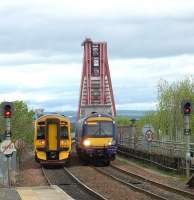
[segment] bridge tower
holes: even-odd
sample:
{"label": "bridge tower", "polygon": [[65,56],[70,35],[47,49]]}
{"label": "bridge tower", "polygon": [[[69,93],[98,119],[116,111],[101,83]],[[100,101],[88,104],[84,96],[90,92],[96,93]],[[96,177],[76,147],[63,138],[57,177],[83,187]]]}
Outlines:
{"label": "bridge tower", "polygon": [[108,62],[107,51],[107,42],[94,42],[90,39],[86,38],[82,45],[84,48],[83,68],[82,75],[80,93],[79,105],[78,114],[78,119],[87,115],[93,112],[103,113],[107,114],[111,114],[112,116],[116,115],[115,103],[114,99],[112,86],[111,79]]}

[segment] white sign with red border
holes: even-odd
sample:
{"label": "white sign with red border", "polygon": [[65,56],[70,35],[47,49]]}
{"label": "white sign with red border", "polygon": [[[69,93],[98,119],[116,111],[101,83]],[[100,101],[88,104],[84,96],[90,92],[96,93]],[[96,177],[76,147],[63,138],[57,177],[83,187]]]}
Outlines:
{"label": "white sign with red border", "polygon": [[153,139],[153,132],[151,130],[147,130],[145,134],[145,137],[147,142],[151,142]]}
{"label": "white sign with red border", "polygon": [[5,140],[1,143],[0,148],[0,152],[4,154],[5,155],[10,155],[15,151],[16,151],[14,144],[11,140]]}

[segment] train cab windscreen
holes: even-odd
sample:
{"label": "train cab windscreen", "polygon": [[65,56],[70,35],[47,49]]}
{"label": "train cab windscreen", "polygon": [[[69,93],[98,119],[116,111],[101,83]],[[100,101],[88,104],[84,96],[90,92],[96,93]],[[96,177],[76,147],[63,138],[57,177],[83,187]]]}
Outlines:
{"label": "train cab windscreen", "polygon": [[110,121],[103,121],[99,122],[88,122],[86,125],[85,131],[85,135],[96,136],[96,137],[99,136],[99,137],[106,136],[112,136],[113,134],[113,123]]}
{"label": "train cab windscreen", "polygon": [[68,139],[68,128],[66,126],[62,126],[61,129],[60,134],[60,138],[63,139]]}
{"label": "train cab windscreen", "polygon": [[45,127],[41,127],[41,125],[38,129],[37,135],[37,139],[45,139]]}

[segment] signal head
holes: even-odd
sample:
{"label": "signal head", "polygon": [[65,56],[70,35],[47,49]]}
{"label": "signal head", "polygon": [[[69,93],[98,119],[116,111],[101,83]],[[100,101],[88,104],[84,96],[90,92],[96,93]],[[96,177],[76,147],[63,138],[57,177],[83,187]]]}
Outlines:
{"label": "signal head", "polygon": [[190,115],[192,111],[192,106],[191,102],[188,101],[184,103],[183,107],[183,111],[184,115]]}
{"label": "signal head", "polygon": [[6,118],[11,118],[13,110],[13,103],[11,102],[3,102],[1,105],[1,112],[5,119]]}
{"label": "signal head", "polygon": [[11,110],[11,106],[9,105],[5,105],[4,108],[4,117],[7,118],[11,118],[12,113]]}

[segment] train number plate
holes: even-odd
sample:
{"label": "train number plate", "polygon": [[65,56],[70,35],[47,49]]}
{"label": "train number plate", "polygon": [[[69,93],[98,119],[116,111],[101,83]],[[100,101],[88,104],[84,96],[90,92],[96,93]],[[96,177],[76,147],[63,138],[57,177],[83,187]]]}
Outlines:
{"label": "train number plate", "polygon": [[48,159],[53,160],[57,159],[58,155],[57,157],[57,152],[48,152],[47,157],[48,155]]}

